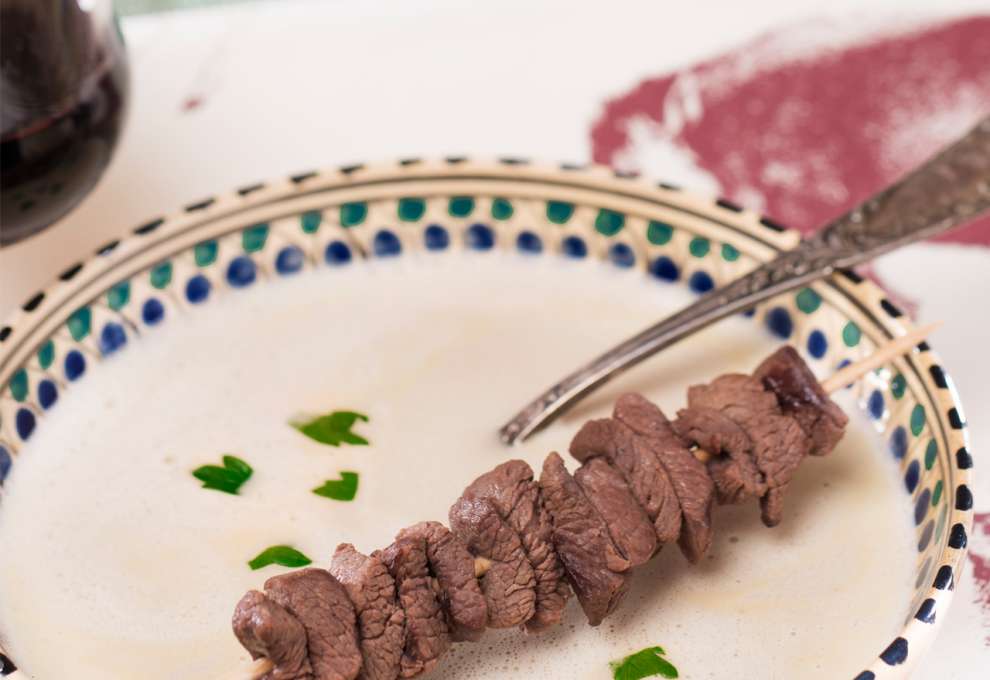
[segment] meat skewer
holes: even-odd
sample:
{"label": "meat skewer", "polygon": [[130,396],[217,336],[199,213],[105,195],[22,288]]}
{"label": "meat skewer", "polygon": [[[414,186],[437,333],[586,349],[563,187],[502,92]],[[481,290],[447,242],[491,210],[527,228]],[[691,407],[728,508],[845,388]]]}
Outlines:
{"label": "meat skewer", "polygon": [[797,353],[786,345],[766,359],[752,375],[730,374],[688,389],[688,405],[673,422],[641,395],[622,395],[611,418],[586,423],[574,438],[570,451],[583,465],[571,476],[558,453],[548,455],[538,481],[524,461],[508,461],[475,480],[450,509],[451,530],[436,522],[423,522],[403,530],[389,548],[364,556],[347,543],[339,546],[329,570],[303,569],[268,580],[264,594],[251,590],[239,604],[233,622],[235,634],[256,660],[231,678],[303,680],[396,680],[432,670],[453,641],[477,640],[484,628],[524,626],[534,632],[559,622],[572,587],[591,625],[598,625],[621,602],[633,570],[675,538],[689,562],[700,560],[711,544],[710,506],[759,498],[764,523],[771,527],[780,521],[784,490],[805,455],[826,455],[840,440],[847,418],[827,395],[909,350],[938,326],[932,325],[911,332],[879,348],[870,356],[844,368],[819,385]]}

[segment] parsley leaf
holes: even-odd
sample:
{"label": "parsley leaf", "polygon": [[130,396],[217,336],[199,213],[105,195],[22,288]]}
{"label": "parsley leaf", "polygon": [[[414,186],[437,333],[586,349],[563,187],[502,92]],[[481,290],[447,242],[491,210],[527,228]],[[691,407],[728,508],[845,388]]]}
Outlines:
{"label": "parsley leaf", "polygon": [[231,494],[237,495],[240,487],[251,477],[253,470],[245,461],[230,455],[226,455],[222,457],[223,467],[212,465],[201,466],[192,472],[193,476],[203,482],[202,488],[211,489]]}
{"label": "parsley leaf", "polygon": [[306,566],[312,563],[311,559],[292,547],[283,545],[276,545],[266,549],[248,563],[252,570],[257,570],[272,564],[277,564],[282,566],[294,568]]}
{"label": "parsley leaf", "polygon": [[320,416],[304,423],[290,423],[293,427],[303,434],[318,442],[332,446],[338,446],[342,443],[354,445],[369,445],[368,440],[350,430],[358,420],[368,422],[368,417],[360,413],[348,411],[334,411],[328,415]]}
{"label": "parsley leaf", "polygon": [[358,473],[347,471],[340,472],[340,480],[327,480],[323,485],[312,490],[313,493],[317,495],[340,501],[350,501],[354,499],[357,493],[359,477]]}
{"label": "parsley leaf", "polygon": [[671,679],[679,677],[678,671],[670,662],[663,658],[665,652],[662,647],[656,646],[647,648],[626,657],[618,661],[614,661],[609,664],[612,669],[614,680],[639,680],[643,678],[658,676]]}

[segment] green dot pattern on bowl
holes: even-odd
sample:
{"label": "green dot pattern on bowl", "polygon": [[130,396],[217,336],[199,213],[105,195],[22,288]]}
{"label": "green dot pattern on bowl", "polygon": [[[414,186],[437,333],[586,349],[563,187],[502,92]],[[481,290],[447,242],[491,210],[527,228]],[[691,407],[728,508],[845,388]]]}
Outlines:
{"label": "green dot pattern on bowl", "polygon": [[194,260],[199,267],[207,267],[213,264],[217,260],[219,246],[216,240],[211,240],[197,244],[194,248]]}
{"label": "green dot pattern on bowl", "polygon": [[601,209],[598,213],[595,222],[595,229],[600,233],[606,236],[613,236],[623,229],[625,222],[625,215],[611,210]]}
{"label": "green dot pattern on bowl", "polygon": [[740,255],[739,251],[732,245],[727,243],[722,245],[721,251],[722,258],[727,262],[733,262],[739,259]]}
{"label": "green dot pattern on bowl", "polygon": [[514,212],[514,208],[511,202],[504,198],[498,197],[493,199],[491,207],[491,215],[493,219],[502,221],[510,219]]}
{"label": "green dot pattern on bowl", "polygon": [[29,387],[27,374],[26,370],[22,369],[14,374],[9,383],[9,389],[11,394],[15,401],[22,402],[26,399]]}
{"label": "green dot pattern on bowl", "polygon": [[368,210],[367,204],[363,202],[351,202],[340,205],[340,224],[344,227],[355,227],[364,223],[367,216]]}
{"label": "green dot pattern on bowl", "polygon": [[926,422],[926,417],[924,405],[916,404],[912,410],[910,418],[910,426],[912,434],[916,436],[920,435],[924,429]]}
{"label": "green dot pattern on bowl", "polygon": [[398,216],[401,221],[408,222],[416,222],[424,215],[426,208],[426,203],[424,199],[420,198],[407,198],[399,199],[398,208]]}
{"label": "green dot pattern on bowl", "polygon": [[130,298],[130,281],[124,281],[111,288],[107,294],[107,303],[109,307],[115,311],[119,311],[126,306]]}
{"label": "green dot pattern on bowl", "polygon": [[665,245],[671,241],[674,231],[672,225],[657,221],[650,221],[647,228],[647,240],[654,245]]}
{"label": "green dot pattern on bowl", "polygon": [[851,348],[857,346],[861,339],[861,331],[858,325],[854,321],[850,321],[843,327],[842,334],[842,339],[846,346]]}
{"label": "green dot pattern on bowl", "polygon": [[546,217],[551,223],[560,225],[568,222],[571,218],[574,212],[575,207],[573,203],[560,201],[548,201],[546,204]]}
{"label": "green dot pattern on bowl", "polygon": [[897,374],[892,379],[890,387],[890,390],[895,399],[899,400],[904,396],[906,388],[906,378],[901,374]]}
{"label": "green dot pattern on bowl", "polygon": [[694,237],[689,243],[689,251],[692,256],[696,258],[703,258],[710,252],[710,242],[707,238],[699,237]]}
{"label": "green dot pattern on bowl", "polygon": [[73,340],[79,341],[85,338],[89,335],[91,330],[92,312],[87,306],[79,309],[71,315],[67,321],[67,326]]}
{"label": "green dot pattern on bowl", "polygon": [[821,305],[821,297],[812,288],[804,288],[796,295],[796,304],[799,310],[806,314],[813,314]]}
{"label": "green dot pattern on bowl", "polygon": [[929,441],[926,449],[924,462],[926,470],[931,470],[937,458],[938,452],[938,444],[934,438]]}
{"label": "green dot pattern on bowl", "polygon": [[448,212],[452,217],[467,217],[473,212],[475,205],[474,198],[469,196],[456,196],[449,199]]}
{"label": "green dot pattern on bowl", "polygon": [[152,268],[149,273],[149,281],[153,288],[160,290],[167,288],[172,281],[173,267],[171,261],[166,261]]}
{"label": "green dot pattern on bowl", "polygon": [[242,233],[242,246],[244,251],[248,253],[253,253],[258,252],[263,249],[267,240],[270,228],[269,224],[265,223],[260,223],[245,229]]}
{"label": "green dot pattern on bowl", "polygon": [[47,340],[39,349],[37,353],[37,358],[41,369],[46,370],[51,366],[55,358],[55,349],[54,344],[51,340]]}
{"label": "green dot pattern on bowl", "polygon": [[[300,214],[300,227],[303,232],[307,234],[313,234],[318,231],[323,219],[322,213],[318,211],[308,211]],[[340,219],[343,223],[343,218]]]}

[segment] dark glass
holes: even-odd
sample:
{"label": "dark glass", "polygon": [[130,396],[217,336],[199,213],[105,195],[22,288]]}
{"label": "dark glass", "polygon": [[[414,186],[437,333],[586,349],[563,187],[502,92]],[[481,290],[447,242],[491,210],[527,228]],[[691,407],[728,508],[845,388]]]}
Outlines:
{"label": "dark glass", "polygon": [[107,166],[123,124],[128,90],[128,69],[121,35],[109,0],[0,0],[0,189],[0,245],[12,243],[45,228],[67,212],[91,190]]}

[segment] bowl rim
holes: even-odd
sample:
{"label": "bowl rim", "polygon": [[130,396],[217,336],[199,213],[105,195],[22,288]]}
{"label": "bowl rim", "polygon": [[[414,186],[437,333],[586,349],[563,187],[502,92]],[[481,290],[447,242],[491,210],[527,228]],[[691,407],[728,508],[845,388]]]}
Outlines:
{"label": "bowl rim", "polygon": [[[155,248],[167,242],[180,241],[182,249],[204,239],[203,231],[211,225],[218,236],[235,230],[230,224],[244,225],[253,211],[269,209],[290,200],[339,192],[344,203],[349,190],[407,182],[412,193],[427,180],[450,180],[532,182],[537,188],[548,183],[601,192],[622,201],[643,201],[666,206],[738,233],[750,245],[766,246],[768,256],[797,245],[801,234],[765,216],[723,199],[682,191],[679,186],[613,170],[605,166],[542,163],[520,158],[447,157],[434,159],[407,158],[389,162],[347,165],[300,173],[265,183],[256,183],[189,203],[173,214],[146,221],[72,265],[0,322],[0,385],[4,385],[37,347],[37,338],[47,338],[65,319],[67,306],[90,288],[98,292],[105,290],[108,276],[124,276],[129,263],[136,273],[148,267],[146,252],[161,257]],[[947,525],[952,527],[948,545],[938,554],[938,570],[920,610],[903,625],[896,638],[854,680],[903,677],[930,646],[943,622],[951,600],[957,574],[964,562],[973,516],[970,439],[959,395],[935,353],[925,341],[905,360],[914,367],[931,402],[940,406],[939,416],[951,463],[948,470],[955,487],[946,491],[953,500]],[[893,338],[915,328],[876,284],[844,269],[823,280]],[[13,663],[0,652],[0,677],[17,671]]]}

